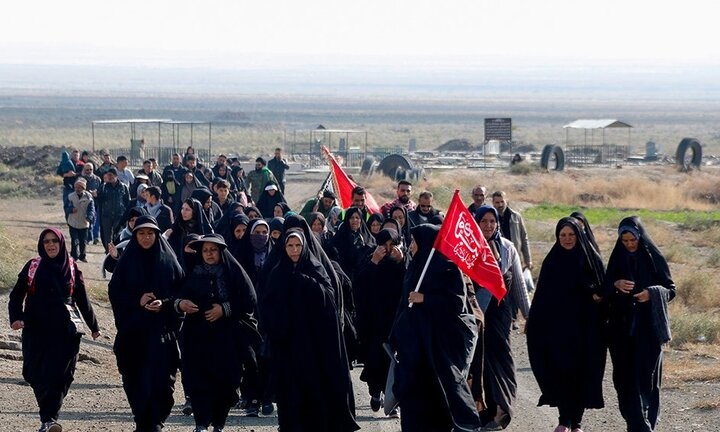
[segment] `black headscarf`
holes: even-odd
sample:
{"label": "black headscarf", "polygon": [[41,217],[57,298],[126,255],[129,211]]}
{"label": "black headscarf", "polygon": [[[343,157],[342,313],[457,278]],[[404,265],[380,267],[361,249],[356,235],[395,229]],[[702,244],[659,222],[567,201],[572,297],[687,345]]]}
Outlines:
{"label": "black headscarf", "polygon": [[[527,345],[532,370],[542,392],[538,405],[562,406],[578,402],[584,408],[603,408],[602,380],[604,372],[606,347],[602,335],[602,327],[606,318],[605,305],[594,301],[593,294],[600,294],[604,277],[602,260],[588,240],[579,223],[574,217],[565,217],[558,221],[555,232],[556,242],[543,261],[527,324]],[[573,249],[567,250],[560,243],[560,230],[570,226],[576,237],[576,243]],[[571,391],[557,385],[565,376],[574,384]],[[566,348],[572,347],[573,355],[567,355]]]}
{"label": "black headscarf", "polygon": [[250,217],[250,212],[254,212],[257,213],[258,217],[262,219],[264,216],[260,210],[255,206],[247,206],[244,211],[244,213]]}
{"label": "black headscarf", "polygon": [[377,235],[373,234],[370,228],[373,222],[377,221],[381,224],[381,228],[382,230],[382,225],[385,220],[384,216],[380,213],[372,213],[366,222],[366,224],[372,235],[377,239]]}
{"label": "black headscarf", "polygon": [[390,211],[388,219],[392,219],[392,214],[396,211],[400,211],[403,213],[405,220],[404,225],[400,228],[398,232],[402,237],[405,244],[409,246],[411,238],[410,237],[410,221],[408,217],[408,213],[406,208],[402,206],[393,206]]}
{"label": "black headscarf", "polygon": [[282,233],[284,233],[284,218],[280,217],[274,217],[268,221],[269,228],[269,232],[270,234],[274,231],[280,231],[282,236]]}
{"label": "black headscarf", "polygon": [[[364,256],[367,249],[375,246],[375,240],[363,220],[363,213],[358,207],[351,207],[345,211],[343,222],[339,227],[336,234],[331,240],[331,245],[335,252],[337,260],[346,274],[352,278],[356,266],[360,257]],[[356,232],[351,231],[349,219],[355,214],[359,215],[361,219],[359,228]]]}
{"label": "black headscarf", "polygon": [[[360,428],[354,421],[354,399],[340,323],[336,314],[338,308],[334,301],[333,289],[324,267],[312,253],[309,246],[312,242],[298,229],[290,229],[283,235],[283,243],[276,248],[281,250],[277,263],[270,272],[266,286],[258,296],[261,324],[267,333],[269,343],[273,350],[272,362],[277,381],[276,388],[278,403],[283,405],[284,420],[281,416],[280,425],[283,430],[288,426],[297,426],[306,416],[297,404],[299,400],[312,401],[319,406],[324,425],[323,430],[352,431]],[[297,263],[292,262],[286,251],[285,242],[291,238],[298,238],[303,245],[301,255]],[[287,362],[291,356],[298,361]],[[310,424],[302,424],[303,429]]]}
{"label": "black headscarf", "polygon": [[[635,281],[635,288],[638,292],[652,285],[661,285],[674,291],[674,285],[666,259],[654,243],[637,216],[631,216],[623,219],[619,224],[617,240],[609,259],[606,278],[606,292],[615,293],[614,282],[620,279],[626,279]],[[622,243],[622,234],[626,232],[632,233],[638,240],[638,250],[631,254]],[[638,265],[646,266],[651,272],[637,272]]]}
{"label": "black headscarf", "polygon": [[591,245],[593,246],[598,253],[601,252],[599,248],[590,225],[587,219],[583,213],[576,211],[570,214],[570,216],[582,222],[584,232]]}
{"label": "black headscarf", "polygon": [[[225,235],[226,242],[228,249],[233,256],[239,261],[240,253],[242,247],[242,243],[241,239],[236,239],[234,232],[239,225],[243,225],[248,226],[250,222],[249,218],[244,214],[240,213],[235,215],[230,219],[229,228],[229,234]],[[247,229],[246,232],[243,236],[247,235]]]}
{"label": "black headscarf", "polygon": [[[263,189],[257,202],[256,205],[262,214],[266,217],[272,217],[275,206],[280,203],[286,203],[286,199],[280,190],[277,186],[275,182],[270,181],[266,183],[265,188],[273,184],[276,188],[275,194],[271,196],[267,190]],[[287,212],[283,211],[283,216]]]}
{"label": "black headscarf", "polygon": [[229,240],[230,228],[230,224],[231,220],[236,214],[243,214],[242,205],[236,201],[232,201],[229,205],[227,211],[224,211],[222,216],[216,223],[214,227],[214,231],[223,236],[227,243]]}
{"label": "black headscarf", "polygon": [[[165,303],[173,299],[176,293],[177,285],[184,275],[184,271],[180,265],[171,246],[161,234],[154,217],[147,215],[138,218],[131,238],[119,259],[112,277],[108,285],[108,293],[115,317],[116,326],[119,334],[125,331],[143,331],[147,320],[155,321],[156,314],[158,319],[167,319],[169,323],[175,323],[176,315],[171,305],[166,304],[161,314],[166,318],[162,318],[157,314],[147,312],[138,307],[138,301],[144,293],[151,292]],[[141,226],[148,224],[156,233],[156,239],[153,245],[148,249],[144,249],[138,242],[138,232]]]}
{"label": "black headscarf", "polygon": [[479,223],[486,213],[491,212],[494,216],[497,222],[497,227],[496,232],[492,235],[490,239],[486,239],[495,256],[499,268],[502,269],[500,252],[502,245],[502,235],[500,225],[500,220],[498,212],[493,206],[487,205],[482,205],[475,211],[475,220]]}
{"label": "black headscarf", "polygon": [[[66,246],[65,239],[60,229],[48,227],[43,230],[39,236],[37,249],[38,253],[41,258],[32,285],[27,289],[31,294],[35,292],[37,281],[46,279],[54,282],[51,286],[56,284],[55,281],[59,276],[62,281],[62,285],[67,291],[60,294],[64,297],[72,295],[74,287],[74,281],[72,265]],[[54,258],[50,258],[45,250],[43,240],[48,233],[53,233],[58,237],[59,243],[59,252]]]}
{"label": "black headscarf", "polygon": [[193,215],[192,219],[188,221],[184,221],[181,215],[178,215],[172,226],[173,232],[173,237],[176,233],[176,231],[180,231],[178,234],[186,235],[192,233],[203,235],[208,234],[213,232],[207,219],[202,203],[196,199],[190,198],[183,202],[189,205],[193,211]]}
{"label": "black headscarf", "polygon": [[323,249],[316,236],[313,235],[307,222],[301,215],[294,214],[287,217],[284,223],[284,233],[278,242],[281,246],[272,249],[267,258],[260,277],[260,285],[267,281],[270,273],[280,260],[281,255],[285,253],[284,245],[289,234],[293,232],[302,232],[305,243],[305,247],[322,265],[330,281],[335,296],[334,301],[339,307],[337,312],[342,321],[344,303],[343,299],[341,283],[330,259]]}

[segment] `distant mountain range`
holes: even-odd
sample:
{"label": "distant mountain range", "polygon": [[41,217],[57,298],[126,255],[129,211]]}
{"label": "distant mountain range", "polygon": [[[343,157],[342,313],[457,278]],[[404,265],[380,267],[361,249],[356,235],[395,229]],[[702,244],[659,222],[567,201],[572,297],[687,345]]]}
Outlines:
{"label": "distant mountain range", "polygon": [[570,63],[545,65],[534,63],[468,65],[424,62],[389,64],[315,65],[309,57],[305,66],[279,67],[251,67],[234,69],[192,68],[156,68],[124,66],[44,65],[0,64],[0,93],[112,94],[233,96],[238,95],[305,95],[309,96],[328,95],[339,97],[375,97],[463,99],[482,98],[564,98],[583,97],[607,99],[642,99],[717,100],[720,95],[720,65],[683,66],[662,64],[588,64]]}

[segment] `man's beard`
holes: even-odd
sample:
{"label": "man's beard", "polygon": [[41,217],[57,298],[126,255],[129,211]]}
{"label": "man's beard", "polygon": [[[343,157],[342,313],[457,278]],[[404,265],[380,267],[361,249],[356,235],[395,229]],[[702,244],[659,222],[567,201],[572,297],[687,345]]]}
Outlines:
{"label": "man's beard", "polygon": [[404,195],[400,197],[399,200],[401,203],[406,204],[408,203],[410,199],[409,196],[405,195]]}
{"label": "man's beard", "polygon": [[259,172],[262,168],[263,167],[257,167],[256,166],[255,171]]}

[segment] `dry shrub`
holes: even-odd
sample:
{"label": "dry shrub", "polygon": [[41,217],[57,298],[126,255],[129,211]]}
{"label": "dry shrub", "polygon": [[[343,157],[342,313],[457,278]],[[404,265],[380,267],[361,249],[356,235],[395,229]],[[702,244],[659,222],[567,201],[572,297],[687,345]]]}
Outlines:
{"label": "dry shrub", "polygon": [[667,261],[671,263],[684,264],[689,264],[695,262],[695,254],[693,250],[688,245],[681,243],[675,242],[663,248],[663,254]]}
{"label": "dry shrub", "polygon": [[676,357],[666,357],[663,362],[663,373],[670,383],[687,382],[715,382],[720,381],[720,368],[717,367],[717,358],[708,358],[692,354],[687,354]]}
{"label": "dry shrub", "polygon": [[[649,219],[641,219],[642,222],[647,232],[653,241],[658,247],[664,248],[668,248],[677,244],[676,240],[676,236],[678,232],[678,228],[673,224],[668,222]],[[667,249],[663,249],[664,254],[669,261]],[[677,251],[675,252],[686,252],[688,251]],[[677,261],[681,263],[685,261]]]}
{"label": "dry shrub", "polygon": [[690,268],[685,267],[675,274],[675,280],[677,288],[677,297],[684,305],[694,308],[706,309],[720,307],[720,282],[713,271],[707,270],[701,270],[694,267]]}
{"label": "dry shrub", "polygon": [[693,244],[694,246],[703,247],[710,247],[715,248],[720,242],[720,224],[715,224],[712,226],[708,227],[704,230],[698,233]]}
{"label": "dry shrub", "polygon": [[673,302],[670,308],[670,319],[672,334],[671,346],[676,347],[684,346],[689,343],[704,343],[715,344],[720,342],[720,315],[719,317],[716,310],[714,314],[706,311],[700,312],[694,312],[689,308],[681,303]]}
{"label": "dry shrub", "polygon": [[[593,207],[609,207],[657,210],[673,210],[680,209],[706,211],[717,210],[717,206],[697,196],[706,193],[716,193],[720,186],[717,177],[717,169],[709,167],[705,170],[688,174],[679,173],[671,166],[651,166],[635,169],[585,168],[571,168],[561,172],[531,172],[526,175],[511,175],[508,169],[459,169],[426,171],[427,181],[418,181],[415,190],[428,189],[434,193],[438,188],[454,189],[459,188],[464,201],[469,203],[471,189],[477,184],[487,186],[489,196],[493,191],[502,190],[507,193],[509,202],[549,203]],[[363,183],[375,193],[382,191],[392,198],[396,183],[384,176],[376,175]],[[438,201],[438,208],[446,207],[449,202]],[[599,197],[594,200],[587,197]]]}
{"label": "dry shrub", "polygon": [[716,249],[709,254],[707,259],[706,261],[709,266],[713,267],[717,267],[720,263],[720,250]]}

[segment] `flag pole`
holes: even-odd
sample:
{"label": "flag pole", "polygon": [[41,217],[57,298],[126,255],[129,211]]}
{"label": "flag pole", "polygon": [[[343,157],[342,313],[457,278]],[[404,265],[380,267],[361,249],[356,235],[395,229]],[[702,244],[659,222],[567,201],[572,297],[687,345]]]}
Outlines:
{"label": "flag pole", "polygon": [[[420,276],[415,289],[414,292],[419,292],[420,286],[423,280],[427,270],[430,262],[435,252],[435,248],[432,248]],[[412,308],[413,304],[414,303],[409,303],[409,308]]]}

